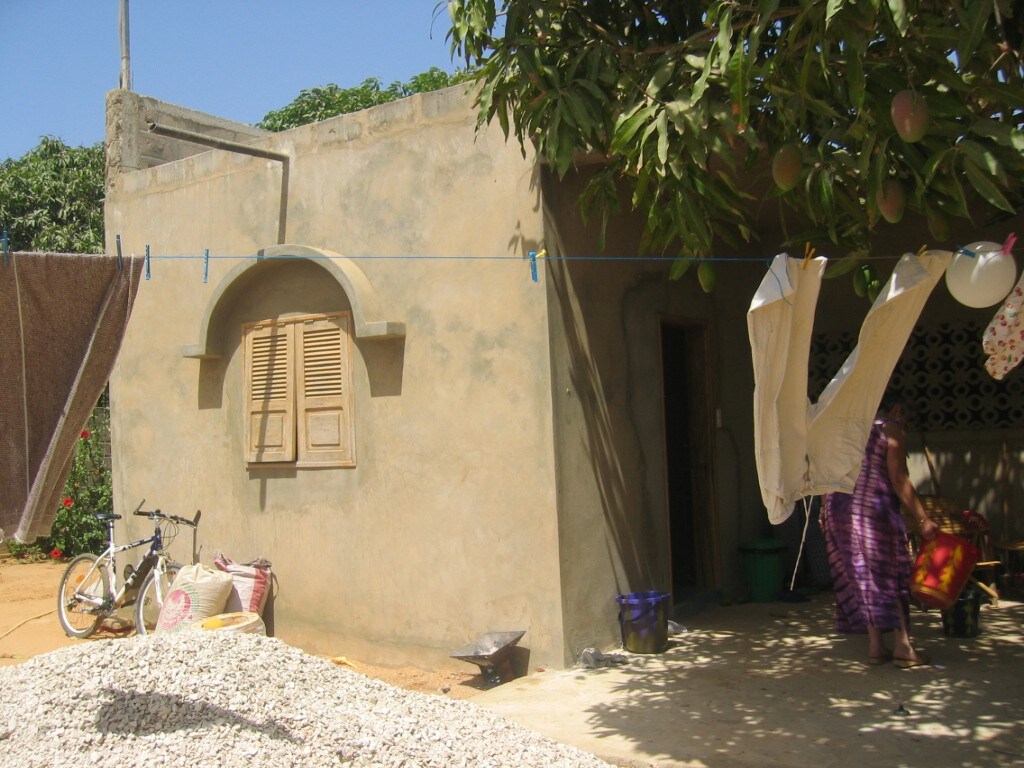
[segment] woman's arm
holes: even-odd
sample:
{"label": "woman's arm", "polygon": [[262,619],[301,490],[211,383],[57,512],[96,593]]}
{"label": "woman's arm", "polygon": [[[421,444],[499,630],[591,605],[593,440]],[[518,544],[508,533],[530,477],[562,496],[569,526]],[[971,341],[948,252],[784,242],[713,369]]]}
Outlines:
{"label": "woman's arm", "polygon": [[922,537],[927,540],[932,539],[938,530],[938,525],[929,518],[909,476],[906,457],[905,431],[898,423],[886,422],[882,427],[887,439],[887,471],[891,485],[904,506],[911,512],[918,523]]}

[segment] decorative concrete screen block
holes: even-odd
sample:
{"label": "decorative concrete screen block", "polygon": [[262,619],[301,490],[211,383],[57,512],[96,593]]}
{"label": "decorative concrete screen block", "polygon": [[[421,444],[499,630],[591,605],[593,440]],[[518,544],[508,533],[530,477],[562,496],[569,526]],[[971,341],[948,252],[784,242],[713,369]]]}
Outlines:
{"label": "decorative concrete screen block", "polygon": [[188,628],[197,621],[223,612],[233,583],[231,575],[199,564],[182,567],[164,601],[155,632],[177,632]]}

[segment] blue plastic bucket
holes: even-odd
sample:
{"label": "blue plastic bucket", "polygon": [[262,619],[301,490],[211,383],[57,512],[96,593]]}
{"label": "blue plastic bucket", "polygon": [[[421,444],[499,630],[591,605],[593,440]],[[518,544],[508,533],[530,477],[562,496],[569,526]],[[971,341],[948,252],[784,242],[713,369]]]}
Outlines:
{"label": "blue plastic bucket", "polygon": [[625,650],[635,653],[661,653],[668,648],[668,614],[672,594],[658,591],[643,591],[618,596],[616,600],[619,606],[619,619],[623,646]]}
{"label": "blue plastic bucket", "polygon": [[978,636],[981,631],[980,613],[981,601],[981,594],[969,587],[962,592],[954,605],[941,611],[943,632],[947,637],[970,638]]}

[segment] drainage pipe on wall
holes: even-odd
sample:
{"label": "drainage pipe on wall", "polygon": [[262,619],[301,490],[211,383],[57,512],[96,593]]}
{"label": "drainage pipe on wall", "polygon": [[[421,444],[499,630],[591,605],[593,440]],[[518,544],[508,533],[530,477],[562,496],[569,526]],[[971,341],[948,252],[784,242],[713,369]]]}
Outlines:
{"label": "drainage pipe on wall", "polygon": [[190,142],[217,149],[280,162],[282,166],[282,183],[279,222],[278,245],[286,242],[287,198],[290,156],[286,153],[257,147],[175,127],[150,122],[147,127],[151,133],[166,137]]}

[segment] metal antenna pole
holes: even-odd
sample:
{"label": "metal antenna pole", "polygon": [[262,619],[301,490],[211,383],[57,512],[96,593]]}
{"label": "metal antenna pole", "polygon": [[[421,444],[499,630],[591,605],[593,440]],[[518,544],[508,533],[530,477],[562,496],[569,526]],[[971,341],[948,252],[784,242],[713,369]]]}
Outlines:
{"label": "metal antenna pole", "polygon": [[119,87],[123,90],[132,90],[130,65],[129,20],[129,0],[120,0],[119,29],[120,37],[121,61]]}

